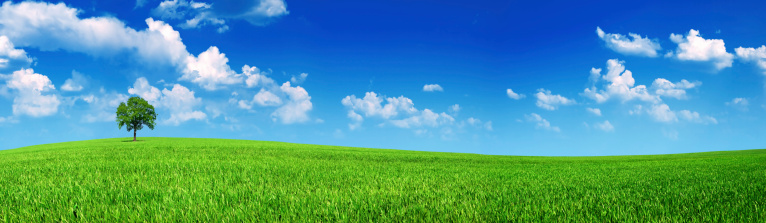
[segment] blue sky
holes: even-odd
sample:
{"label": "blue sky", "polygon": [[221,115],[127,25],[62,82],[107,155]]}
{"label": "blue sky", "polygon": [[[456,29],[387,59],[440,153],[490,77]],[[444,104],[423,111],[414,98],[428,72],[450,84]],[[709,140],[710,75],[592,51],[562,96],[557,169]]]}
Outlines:
{"label": "blue sky", "polygon": [[214,2],[177,0],[173,1],[140,0],[130,1],[4,2],[0,8],[0,149],[63,141],[132,136],[113,121],[117,105],[131,96],[141,96],[157,107],[157,129],[138,131],[138,137],[151,136],[229,138],[395,149],[513,155],[617,155],[673,153],[764,148],[766,65],[766,20],[761,2],[739,2],[703,1],[690,4],[683,1],[637,2],[630,3],[549,1],[545,2],[471,1],[298,1],[264,0]]}

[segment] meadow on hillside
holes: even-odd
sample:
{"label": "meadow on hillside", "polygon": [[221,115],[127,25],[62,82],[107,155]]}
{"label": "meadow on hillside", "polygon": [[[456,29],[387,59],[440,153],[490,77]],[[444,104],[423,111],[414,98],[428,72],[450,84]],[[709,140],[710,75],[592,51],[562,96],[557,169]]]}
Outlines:
{"label": "meadow on hillside", "polygon": [[427,152],[343,147],[239,140],[146,137],[135,143],[128,138],[93,140],[43,145],[0,151],[0,220],[8,222],[59,221],[240,221],[244,220],[300,222],[307,221],[352,221],[356,222],[405,221],[495,222],[562,221],[602,222],[613,221],[710,222],[715,221],[766,222],[766,150],[754,150],[642,156],[586,157],[529,157]]}

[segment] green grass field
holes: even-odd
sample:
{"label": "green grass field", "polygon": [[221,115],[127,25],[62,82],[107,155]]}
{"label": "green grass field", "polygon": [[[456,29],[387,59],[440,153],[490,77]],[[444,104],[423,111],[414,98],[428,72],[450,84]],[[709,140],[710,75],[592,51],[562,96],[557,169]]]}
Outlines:
{"label": "green grass field", "polygon": [[197,221],[206,222],[273,221],[296,222],[314,221],[413,222],[487,222],[571,221],[586,222],[628,221],[635,222],[765,222],[766,216],[766,150],[755,150],[644,156],[585,157],[528,157],[426,152],[325,146],[239,140],[171,138],[141,138],[135,143],[126,137],[42,145],[0,151],[0,220],[8,222],[69,221]]}

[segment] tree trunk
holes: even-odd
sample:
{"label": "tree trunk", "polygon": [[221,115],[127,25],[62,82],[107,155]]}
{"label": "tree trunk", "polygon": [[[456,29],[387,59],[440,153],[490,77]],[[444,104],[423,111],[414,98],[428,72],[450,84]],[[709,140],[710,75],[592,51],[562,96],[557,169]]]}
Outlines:
{"label": "tree trunk", "polygon": [[136,139],[136,129],[134,129],[134,136],[133,140],[135,143]]}

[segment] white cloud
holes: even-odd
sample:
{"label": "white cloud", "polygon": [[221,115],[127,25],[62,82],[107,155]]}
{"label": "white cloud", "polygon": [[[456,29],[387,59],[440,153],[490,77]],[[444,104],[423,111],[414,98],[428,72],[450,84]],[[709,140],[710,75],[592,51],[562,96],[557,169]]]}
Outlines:
{"label": "white cloud", "polygon": [[0,71],[6,71],[17,70],[23,68],[28,68],[32,64],[34,60],[28,56],[26,52],[22,49],[16,49],[13,43],[9,39],[8,37],[3,35],[4,36],[0,36]]}
{"label": "white cloud", "polygon": [[18,123],[18,119],[17,119],[13,116],[9,116],[7,117],[0,117],[0,123]]}
{"label": "white cloud", "polygon": [[395,97],[390,97],[380,96],[374,92],[366,92],[364,98],[358,98],[354,95],[347,96],[340,101],[348,109],[347,116],[351,121],[348,128],[352,130],[360,128],[365,118],[379,118],[384,120],[377,126],[384,126],[388,124],[396,127],[410,129],[415,129],[416,134],[421,135],[432,132],[422,128],[442,128],[440,132],[445,139],[453,139],[454,132],[452,126],[462,129],[467,124],[485,130],[492,131],[492,121],[483,122],[480,120],[472,117],[464,121],[457,123],[453,116],[462,108],[456,104],[448,107],[448,111],[454,115],[451,115],[444,112],[439,113],[429,109],[420,110],[415,108],[412,100],[403,96]]}
{"label": "white cloud", "polygon": [[145,20],[149,28],[139,31],[127,27],[124,23],[113,17],[94,17],[81,19],[77,16],[83,11],[73,8],[69,8],[63,3],[54,4],[41,2],[32,2],[28,1],[17,3],[5,1],[0,8],[0,34],[5,35],[18,46],[35,47],[44,51],[63,50],[73,52],[80,52],[96,57],[110,57],[123,54],[127,52],[136,59],[146,64],[170,64],[177,65],[181,64],[188,54],[185,46],[181,41],[179,33],[161,21],[156,21],[150,18]]}
{"label": "white cloud", "polygon": [[638,115],[642,114],[643,110],[643,106],[641,105],[636,105],[635,104],[634,109],[628,111],[629,114],[632,115]]}
{"label": "white cloud", "polygon": [[157,105],[160,99],[161,95],[161,91],[157,88],[150,85],[147,79],[143,77],[139,77],[134,83],[133,87],[128,89],[128,93],[133,95],[137,95],[145,100],[151,104]]}
{"label": "white cloud", "polygon": [[666,56],[675,58],[679,60],[691,61],[710,62],[714,65],[717,70],[721,70],[732,66],[734,55],[730,53],[726,52],[724,41],[721,39],[706,39],[702,38],[697,30],[691,29],[685,37],[681,34],[671,34],[670,37],[671,41],[678,44],[677,49],[673,52],[668,53]]}
{"label": "white cloud", "polygon": [[663,78],[657,78],[652,84],[652,88],[655,94],[659,96],[671,97],[678,99],[686,99],[686,90],[701,86],[701,82],[698,81],[690,82],[684,79],[677,83],[673,83]]}
{"label": "white cloud", "polygon": [[15,116],[25,115],[33,117],[40,117],[53,115],[58,111],[58,107],[61,103],[58,96],[54,94],[45,94],[56,89],[55,87],[47,76],[35,73],[33,69],[22,69],[15,71],[10,75],[0,75],[1,79],[6,79],[6,87],[15,91],[13,102],[12,109]]}
{"label": "white cloud", "polygon": [[600,68],[591,68],[590,74],[589,77],[589,82],[595,85],[601,78],[601,73],[602,69]]}
{"label": "white cloud", "polygon": [[747,111],[748,109],[749,103],[747,99],[745,98],[735,98],[731,100],[733,101],[728,102],[724,103],[727,105],[742,111]]}
{"label": "white cloud", "polygon": [[190,120],[203,120],[207,117],[205,113],[193,109],[201,104],[201,98],[196,98],[193,91],[191,91],[187,88],[178,84],[174,84],[172,90],[162,89],[162,95],[161,105],[169,110],[171,114],[169,119],[165,120],[165,123],[173,125],[178,125],[183,122]]}
{"label": "white cloud", "polygon": [[174,84],[171,90],[166,89],[166,88],[161,91],[157,88],[150,85],[145,77],[141,77],[136,80],[133,87],[128,89],[129,94],[137,95],[145,99],[157,109],[161,108],[169,111],[170,117],[162,122],[171,125],[177,125],[190,120],[203,120],[207,118],[206,114],[194,108],[201,105],[201,98],[196,98],[193,91],[179,84]]}
{"label": "white cloud", "polygon": [[601,130],[605,132],[613,132],[614,130],[614,128],[612,124],[607,120],[601,123],[598,123],[594,124],[594,128]]}
{"label": "white cloud", "polygon": [[288,99],[283,106],[276,109],[271,115],[275,121],[280,120],[284,124],[303,123],[309,121],[308,112],[312,110],[313,106],[310,100],[311,98],[306,90],[299,86],[291,87],[290,82],[285,82],[279,89],[287,95]]}
{"label": "white cloud", "polygon": [[282,104],[282,101],[278,96],[271,92],[264,89],[262,89],[253,97],[253,102],[261,106],[277,106]]}
{"label": "white cloud", "polygon": [[556,132],[560,132],[560,128],[556,126],[551,126],[550,122],[543,118],[539,115],[535,113],[532,113],[528,115],[525,115],[526,120],[529,122],[535,123],[537,129],[542,129]]}
{"label": "white cloud", "polygon": [[256,87],[260,86],[265,87],[275,87],[276,85],[274,80],[266,76],[268,74],[259,70],[256,66],[243,65],[242,72],[246,78],[245,82],[247,87]]}
{"label": "white cloud", "polygon": [[[281,106],[274,111],[271,116],[274,121],[279,121],[284,124],[304,123],[310,120],[308,112],[312,110],[313,106],[311,98],[306,90],[299,86],[292,87],[290,82],[286,82],[279,86],[276,85],[273,79],[267,77],[265,72],[261,72],[258,68],[246,65],[242,68],[243,75],[247,77],[245,81],[246,86],[250,88],[260,86],[261,90],[253,96],[252,101],[239,100],[239,107],[245,109],[251,109],[253,104],[266,107],[273,106]],[[297,78],[305,81],[307,74]],[[296,79],[294,76],[292,79]]]}
{"label": "white cloud", "polygon": [[637,100],[656,103],[662,100],[659,97],[650,93],[645,85],[635,85],[635,81],[630,70],[626,70],[625,66],[623,65],[624,61],[620,61],[616,59],[611,59],[607,61],[607,73],[602,76],[601,75],[601,69],[591,68],[591,80],[595,76],[601,76],[601,78],[606,81],[605,90],[598,90],[595,86],[595,81],[593,87],[585,89],[582,95],[591,99],[599,103],[603,103],[613,98],[617,98],[624,102],[632,100]]}
{"label": "white cloud", "polygon": [[519,94],[514,92],[512,89],[508,88],[506,91],[508,97],[512,99],[518,100],[523,98],[526,96],[523,94]]}
{"label": "white cloud", "polygon": [[678,112],[678,116],[687,121],[704,124],[717,124],[717,120],[715,118],[708,116],[700,115],[699,113],[687,110],[682,110]]}
{"label": "white cloud", "polygon": [[166,120],[165,121],[166,124],[175,125],[180,125],[180,123],[190,120],[203,120],[207,118],[206,114],[200,111],[196,110],[192,111],[188,111],[175,113],[172,113],[170,118]]}
{"label": "white cloud", "polygon": [[226,24],[226,20],[237,19],[245,20],[254,25],[261,26],[268,24],[275,18],[286,15],[289,13],[283,0],[272,0],[246,1],[242,0],[238,1],[223,1],[210,4],[199,2],[180,0],[167,0],[160,3],[158,7],[152,10],[153,15],[166,19],[181,20],[186,20],[178,26],[185,29],[199,28],[208,25],[216,27],[219,33],[224,32],[230,28]]}
{"label": "white cloud", "polygon": [[116,119],[116,115],[115,111],[121,102],[125,102],[130,98],[126,95],[117,93],[103,93],[97,96],[91,94],[82,97],[82,99],[90,105],[90,109],[87,113],[82,116],[82,121],[87,123],[102,122],[114,122]]}
{"label": "white cloud", "polygon": [[308,75],[307,73],[302,73],[297,76],[292,76],[291,79],[291,83],[298,84],[299,84],[303,83],[306,79]]}
{"label": "white cloud", "polygon": [[436,84],[428,84],[423,86],[423,91],[428,92],[443,91],[443,89],[440,85]]}
{"label": "white cloud", "polygon": [[253,106],[251,102],[244,100],[239,100],[237,103],[237,105],[239,108],[248,110],[252,109]]}
{"label": "white cloud", "polygon": [[78,72],[73,70],[72,73],[72,77],[66,80],[64,84],[64,85],[61,86],[61,90],[64,91],[71,91],[75,92],[77,91],[81,91],[87,83],[88,82],[86,77],[82,74]]}
{"label": "white cloud", "polygon": [[[347,96],[341,101],[343,105],[352,110],[361,112],[366,117],[380,117],[384,119],[388,119],[399,114],[401,112],[408,114],[413,114],[417,112],[411,99],[402,96],[394,98],[379,97],[375,92],[367,92],[364,98],[360,99],[353,95]],[[389,103],[382,105],[384,99]]]}
{"label": "white cloud", "polygon": [[454,122],[454,118],[444,112],[440,113],[436,113],[428,109],[424,109],[416,115],[411,116],[407,118],[398,120],[391,120],[390,123],[395,126],[402,128],[409,128],[426,126],[431,127],[437,127],[442,125],[451,124]]}
{"label": "white cloud", "polygon": [[660,104],[658,105],[654,105],[646,112],[649,114],[658,122],[663,122],[667,123],[676,122],[679,120],[679,116],[683,120],[696,123],[707,124],[717,124],[717,120],[711,116],[701,115],[697,112],[687,110],[683,110],[676,112],[672,111],[667,104]]}
{"label": "white cloud", "polygon": [[534,94],[537,99],[536,105],[541,108],[548,110],[556,110],[560,106],[571,105],[577,103],[573,99],[569,99],[564,97],[560,95],[552,95],[551,91],[543,89],[538,89],[538,93]]}
{"label": "white cloud", "polygon": [[207,90],[215,90],[225,85],[241,83],[243,75],[248,75],[243,68],[243,74],[238,74],[230,69],[227,58],[213,45],[196,57],[188,52],[180,37],[180,33],[162,21],[157,21],[151,18],[146,19],[147,28],[139,31],[126,26],[122,21],[112,17],[94,17],[82,19],[77,16],[82,10],[67,7],[64,3],[54,4],[38,2],[23,2],[15,4],[7,0],[0,8],[0,35],[4,35],[15,44],[19,46],[34,47],[44,51],[53,51],[60,50],[83,53],[97,58],[112,57],[127,55],[129,59],[146,66],[169,65],[178,69],[182,75],[180,79],[190,81],[197,84]]}
{"label": "white cloud", "polygon": [[470,117],[464,121],[469,125],[477,128],[481,128],[491,131],[493,130],[492,123],[491,121],[484,122],[481,120],[476,118]]}
{"label": "white cloud", "polygon": [[657,57],[657,51],[661,49],[660,45],[657,40],[651,40],[647,37],[645,38],[633,33],[629,33],[630,38],[621,34],[606,33],[597,26],[597,34],[605,43],[607,47],[619,53],[627,55],[633,55],[651,57]]}
{"label": "white cloud", "polygon": [[766,45],[762,45],[761,47],[757,48],[747,48],[739,47],[735,49],[736,54],[739,59],[746,62],[755,62],[760,69],[762,70],[764,75],[766,75]]}
{"label": "white cloud", "polygon": [[671,111],[668,105],[666,104],[658,104],[660,105],[655,104],[646,112],[653,117],[656,121],[669,123],[670,122],[676,122],[677,118],[675,112]]}
{"label": "white cloud", "polygon": [[353,120],[351,121],[353,122],[349,124],[349,129],[352,130],[358,129],[361,125],[363,121],[363,117],[355,112],[354,110],[349,110],[347,115],[349,119]]}
{"label": "white cloud", "polygon": [[588,111],[588,112],[597,116],[601,116],[601,110],[598,108],[592,108],[588,107],[587,109],[586,107],[586,111]]}
{"label": "white cloud", "polygon": [[450,106],[448,110],[450,110],[448,111],[454,114],[457,114],[461,109],[462,108],[458,105],[460,104],[455,104],[451,106]]}
{"label": "white cloud", "polygon": [[228,64],[228,58],[222,53],[220,53],[218,47],[212,46],[205,51],[201,53],[196,57],[192,56],[187,57],[185,69],[183,71],[183,75],[179,80],[188,80],[199,85],[207,90],[215,90],[221,87],[219,85],[229,85],[243,82],[242,81],[241,75],[231,70]]}
{"label": "white cloud", "polygon": [[217,26],[219,34],[229,29],[228,27],[223,19],[216,18],[210,11],[212,5],[207,3],[181,0],[168,0],[160,3],[157,8],[152,10],[152,14],[163,19],[168,19],[177,20],[192,17],[179,25],[180,28],[187,29],[199,28],[199,27],[207,25]]}

